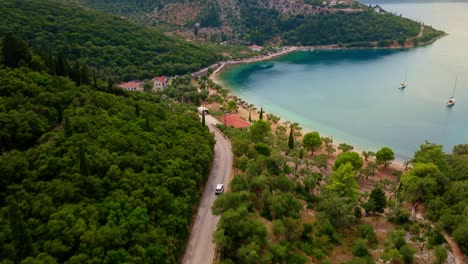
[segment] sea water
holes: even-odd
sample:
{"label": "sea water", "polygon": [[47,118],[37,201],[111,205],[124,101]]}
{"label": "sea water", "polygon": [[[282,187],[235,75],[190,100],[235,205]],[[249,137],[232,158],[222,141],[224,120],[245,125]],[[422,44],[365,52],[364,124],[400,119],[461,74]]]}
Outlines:
{"label": "sea water", "polygon": [[[323,135],[332,136],[336,142],[345,142],[359,149],[376,151],[384,145],[393,149],[400,160],[408,160],[425,140],[444,145],[444,151],[450,152],[455,144],[468,143],[468,2],[409,2],[382,1],[378,2],[385,10],[393,12],[445,31],[449,34],[430,45],[413,49],[397,50],[321,50],[296,52],[274,60],[237,66],[230,69],[221,76],[222,82],[232,88],[233,92],[243,99],[279,116],[283,119],[300,123],[305,129],[318,131]],[[456,84],[455,94],[456,104],[451,108],[444,107],[447,99],[452,96]],[[406,77],[407,86],[404,90],[398,89]],[[459,79],[455,84],[457,74]]]}

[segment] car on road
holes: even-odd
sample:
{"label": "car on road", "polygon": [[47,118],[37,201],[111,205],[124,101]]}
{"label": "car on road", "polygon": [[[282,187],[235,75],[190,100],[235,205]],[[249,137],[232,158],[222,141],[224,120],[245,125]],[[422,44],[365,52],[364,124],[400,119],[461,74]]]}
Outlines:
{"label": "car on road", "polygon": [[216,196],[218,194],[220,194],[224,192],[224,184],[217,184],[216,187],[215,192]]}

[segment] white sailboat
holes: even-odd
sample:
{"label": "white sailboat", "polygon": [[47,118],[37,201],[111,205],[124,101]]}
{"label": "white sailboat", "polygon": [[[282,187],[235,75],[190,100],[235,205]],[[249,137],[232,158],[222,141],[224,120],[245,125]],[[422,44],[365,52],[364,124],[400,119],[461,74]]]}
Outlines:
{"label": "white sailboat", "polygon": [[452,107],[455,103],[454,94],[456,89],[458,77],[458,73],[455,80],[455,82],[454,87],[452,95],[453,96],[449,98],[446,103],[446,107]]}
{"label": "white sailboat", "polygon": [[404,81],[400,83],[400,85],[399,89],[405,89],[407,85],[406,81],[407,77],[407,73],[408,69],[406,68],[405,72],[405,76]]}
{"label": "white sailboat", "polygon": [[454,105],[455,104],[455,100],[454,97],[450,97],[452,98],[449,98],[446,104],[446,107],[450,107]]}

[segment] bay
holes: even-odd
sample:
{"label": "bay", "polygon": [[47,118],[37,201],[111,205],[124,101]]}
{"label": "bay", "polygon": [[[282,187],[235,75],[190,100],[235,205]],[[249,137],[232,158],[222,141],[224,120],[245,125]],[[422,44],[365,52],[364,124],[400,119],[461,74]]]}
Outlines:
{"label": "bay", "polygon": [[[330,50],[295,52],[274,60],[236,66],[224,72],[220,80],[241,98],[281,117],[282,119],[300,123],[305,129],[318,131],[323,135],[333,136],[335,142],[345,142],[363,150],[376,150],[383,146],[388,146],[395,151],[399,160],[407,160],[427,140],[444,146],[445,151],[450,152],[455,144],[468,143],[468,50],[468,2],[413,2],[382,1],[369,3],[377,3],[387,10],[441,29],[450,34],[430,45],[413,49],[397,50]],[[458,78],[455,92],[456,104],[451,108],[445,108],[445,101],[452,96],[457,74]],[[398,89],[399,83],[406,79],[408,86],[403,90]]]}

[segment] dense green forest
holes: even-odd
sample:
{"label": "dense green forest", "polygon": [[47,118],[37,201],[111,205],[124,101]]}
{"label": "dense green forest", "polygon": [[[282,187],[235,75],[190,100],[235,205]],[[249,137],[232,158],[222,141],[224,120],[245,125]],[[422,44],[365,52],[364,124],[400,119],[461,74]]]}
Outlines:
{"label": "dense green forest", "polygon": [[415,37],[419,32],[420,28],[420,24],[414,21],[387,13],[383,14],[378,14],[372,10],[358,13],[345,13],[323,14],[311,16],[306,16],[300,15],[292,17],[283,18],[278,11],[264,8],[253,8],[248,6],[244,6],[241,10],[244,18],[244,24],[247,29],[247,35],[245,36],[253,42],[261,44],[270,40],[277,35],[282,36],[285,45],[320,45],[369,41],[394,40],[405,39],[411,37]]}
{"label": "dense green forest", "polygon": [[68,77],[49,74],[41,58],[30,53],[25,43],[9,35],[2,43],[2,50],[10,52],[0,57],[5,65],[0,65],[0,208],[0,260],[4,263],[175,263],[179,261],[184,249],[193,210],[199,198],[199,192],[206,180],[213,155],[214,138],[200,122],[193,108],[155,95],[123,92],[104,81],[88,79],[79,86]]}
{"label": "dense green forest", "polygon": [[69,60],[77,60],[97,70],[98,74],[102,76],[112,76],[117,80],[143,79],[162,74],[173,75],[178,75],[197,70],[216,61],[220,58],[216,53],[209,50],[173,37],[169,37],[157,30],[144,28],[124,19],[101,12],[88,9],[83,9],[75,5],[68,5],[53,1],[29,0],[20,1],[10,0],[4,0],[0,6],[0,38],[10,32],[14,32],[27,41],[36,53],[64,54]]}

